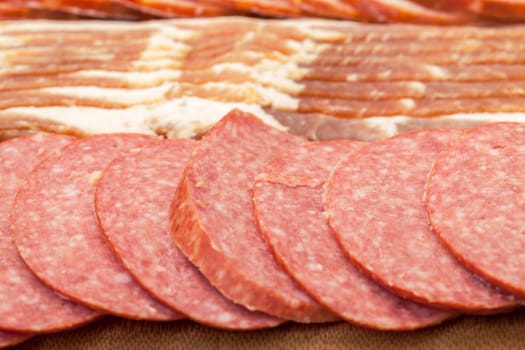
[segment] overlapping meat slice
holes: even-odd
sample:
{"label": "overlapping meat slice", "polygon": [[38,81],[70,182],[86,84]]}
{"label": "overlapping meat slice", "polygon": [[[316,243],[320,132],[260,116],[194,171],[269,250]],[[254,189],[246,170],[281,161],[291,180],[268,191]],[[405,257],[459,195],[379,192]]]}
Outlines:
{"label": "overlapping meat slice", "polygon": [[461,23],[475,23],[488,20],[513,21],[524,19],[523,0],[462,0],[458,1],[444,0],[375,0],[371,1],[353,0],[266,0],[262,1],[244,0],[100,0],[93,1],[51,0],[8,0],[10,6],[17,6],[18,10],[10,11],[10,18],[33,18],[43,16],[50,18],[67,18],[71,16],[94,18],[131,19],[182,17],[217,16],[232,14],[254,15],[275,18],[305,16],[328,18],[339,18],[373,22],[400,22],[447,25]]}
{"label": "overlapping meat slice", "polygon": [[[18,26],[8,23],[0,31],[3,65],[0,74],[3,79],[0,95],[1,115],[9,119],[16,115],[45,116],[51,108],[71,108],[72,114],[79,114],[88,109],[115,111],[115,119],[134,110],[147,110],[148,117],[172,101],[180,101],[189,96],[208,101],[259,106],[276,113],[304,116],[322,115],[330,117],[369,119],[358,123],[380,126],[373,118],[408,117],[423,119],[429,117],[434,120],[420,121],[421,125],[438,125],[447,118],[485,120],[499,118],[519,120],[524,87],[521,81],[525,74],[521,27],[449,27],[402,25],[386,26],[311,20],[265,21],[235,17],[214,19],[210,28],[205,20],[184,20],[135,24],[99,22],[93,29],[82,30],[77,23],[55,24],[43,22],[39,31],[23,22]],[[173,111],[174,124],[182,117]],[[384,120],[387,125],[399,123],[392,120]],[[125,38],[127,45],[118,45],[121,39]]]}
{"label": "overlapping meat slice", "polygon": [[83,0],[79,1],[63,0],[10,0],[14,5],[26,8],[29,11],[45,11],[49,13],[55,13],[54,16],[60,16],[65,19],[70,15],[88,18],[105,18],[125,20],[137,20],[147,18],[144,14],[130,9],[112,1],[106,0]]}
{"label": "overlapping meat slice", "polygon": [[212,16],[218,16],[230,14],[232,13],[225,7],[212,4],[208,4],[202,1],[180,0],[118,0],[119,3],[136,10],[153,16],[164,17],[189,17]]}
{"label": "overlapping meat slice", "polygon": [[521,21],[525,19],[525,1],[521,0],[480,0],[474,1],[468,7],[468,9],[484,17],[504,21]]}
{"label": "overlapping meat slice", "polygon": [[449,313],[420,305],[394,295],[367,277],[348,260],[333,237],[323,214],[322,198],[323,186],[330,172],[337,162],[348,153],[358,152],[363,144],[347,141],[313,143],[298,147],[273,159],[256,178],[253,195],[255,212],[258,225],[266,240],[270,245],[276,257],[294,279],[317,300],[347,321],[378,329],[401,330],[420,328],[438,323],[450,317]]}
{"label": "overlapping meat slice", "polygon": [[179,319],[181,316],[154,299],[136,283],[115,257],[104,236],[97,222],[93,204],[96,184],[101,173],[111,160],[123,152],[153,140],[150,136],[133,134],[112,134],[110,135],[97,135],[81,139],[49,157],[34,170],[31,175],[18,192],[11,216],[12,232],[20,255],[27,265],[44,283],[60,293],[94,308],[133,319],[168,320]]}
{"label": "overlapping meat slice", "polygon": [[355,7],[350,3],[346,1],[342,0],[302,0],[300,4],[302,11],[307,15],[321,17],[335,18],[350,19],[357,19],[366,20],[367,18],[357,11]]}
{"label": "overlapping meat slice", "polygon": [[237,330],[266,328],[278,325],[283,321],[261,313],[251,312],[223,297],[180,252],[173,241],[169,232],[169,209],[172,198],[187,160],[195,145],[195,141],[179,139],[180,140],[160,140],[141,147],[126,154],[112,162],[104,172],[97,186],[96,199],[95,204],[98,218],[104,233],[125,267],[144,288],[168,305],[196,321],[214,327]]}
{"label": "overlapping meat slice", "polygon": [[0,4],[0,20],[9,20],[18,19],[22,18],[27,20],[36,19],[47,19],[51,20],[56,19],[83,19],[86,17],[82,16],[76,15],[61,11],[56,11],[44,9],[35,9],[29,8],[25,5],[19,2],[11,3],[13,2],[9,2]]}
{"label": "overlapping meat slice", "polygon": [[408,133],[367,145],[358,152],[351,153],[338,163],[328,181],[324,196],[324,204],[328,219],[336,238],[352,261],[366,273],[384,286],[400,294],[427,304],[464,312],[479,313],[488,313],[511,309],[520,304],[514,296],[483,281],[471,273],[442,246],[431,230],[425,208],[425,187],[427,178],[440,152],[451,142],[457,139],[461,132],[453,129],[435,129]]}
{"label": "overlapping meat slice", "polygon": [[478,127],[467,132],[441,154],[433,169],[428,182],[427,193],[427,208],[431,224],[437,236],[444,246],[470,269],[489,281],[522,297],[525,295],[525,282],[523,249],[525,245],[523,231],[525,203],[524,186],[525,172],[525,125],[521,123],[495,123]]}
{"label": "overlapping meat slice", "polygon": [[370,101],[349,101],[341,99],[319,99],[306,97],[299,100],[297,111],[303,113],[320,113],[345,118],[365,118],[377,116],[390,117],[400,116],[423,117],[438,117],[452,115],[465,115],[467,119],[469,115],[483,114],[492,115],[495,122],[500,114],[503,118],[508,114],[514,113],[516,119],[522,118],[522,110],[523,97],[502,97],[478,99],[476,98],[466,98],[449,100],[447,99],[436,100],[432,99],[409,99]]}
{"label": "overlapping meat slice", "polygon": [[69,329],[89,322],[101,316],[98,312],[68,300],[47,287],[33,275],[18,254],[13,235],[10,229],[9,214],[18,189],[33,169],[37,165],[47,157],[52,155],[75,140],[73,137],[59,135],[44,134],[13,139],[0,144],[0,180],[3,185],[0,189],[0,253],[2,257],[0,261],[0,272],[2,279],[0,286],[0,329],[5,329],[29,332],[50,332]]}
{"label": "overlapping meat slice", "polygon": [[265,16],[284,17],[297,16],[301,14],[301,10],[296,1],[292,0],[218,0],[201,0],[205,3],[216,4],[226,8],[251,14],[256,14]]}
{"label": "overlapping meat slice", "polygon": [[367,16],[381,22],[407,22],[428,24],[432,23],[437,24],[446,24],[463,23],[473,18],[464,12],[452,13],[435,10],[407,0],[374,0],[370,1],[364,0],[355,0],[350,2],[360,11]]}
{"label": "overlapping meat slice", "polygon": [[521,80],[525,80],[525,67],[522,65],[510,65],[500,64],[459,66],[457,65],[436,65],[423,63],[419,64],[409,63],[398,63],[385,66],[379,66],[375,65],[354,67],[319,67],[306,71],[302,79],[314,81],[380,82],[414,81],[419,82],[435,81],[458,82],[487,82]]}
{"label": "overlapping meat slice", "polygon": [[179,247],[221,293],[235,302],[244,305],[251,310],[258,310],[281,318],[304,322],[321,322],[336,319],[333,315],[307,295],[286,273],[275,260],[269,248],[257,228],[252,210],[251,193],[255,176],[273,156],[303,142],[301,139],[269,127],[253,116],[235,109],[227,115],[203,137],[190,158],[172,204],[170,219],[172,234]]}

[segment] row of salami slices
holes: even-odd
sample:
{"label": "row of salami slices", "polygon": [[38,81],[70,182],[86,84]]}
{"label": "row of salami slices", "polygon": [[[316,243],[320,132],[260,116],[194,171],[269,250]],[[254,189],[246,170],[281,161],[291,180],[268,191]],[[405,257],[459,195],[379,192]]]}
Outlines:
{"label": "row of salami slices", "polygon": [[0,18],[106,18],[126,20],[136,20],[159,17],[186,17],[232,15],[246,14],[273,17],[294,17],[303,16],[358,20],[376,22],[401,22],[447,24],[462,23],[489,19],[510,20],[525,20],[525,1],[519,0],[262,0],[172,0],[168,1],[158,0],[15,0],[8,0],[0,4]]}
{"label": "row of salami slices", "polygon": [[200,140],[161,140],[140,134],[106,134],[77,139],[62,135],[44,134],[17,138],[0,144],[0,275],[0,346],[20,341],[36,333],[56,332],[85,324],[106,314],[157,321],[187,318],[209,326],[232,330],[246,330],[273,327],[287,321],[306,323],[343,320],[375,329],[408,330],[435,325],[461,313],[488,314],[515,309],[525,294],[524,250],[525,192],[525,125],[517,123],[493,123],[465,132],[455,129],[437,129],[412,132],[369,144],[350,141],[311,142],[268,126],[250,114],[235,110],[224,117]]}

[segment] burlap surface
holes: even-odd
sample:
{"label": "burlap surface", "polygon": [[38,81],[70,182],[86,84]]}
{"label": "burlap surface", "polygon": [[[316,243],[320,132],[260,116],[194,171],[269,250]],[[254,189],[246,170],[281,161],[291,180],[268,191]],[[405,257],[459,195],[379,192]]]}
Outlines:
{"label": "burlap surface", "polygon": [[340,322],[327,325],[310,325],[286,324],[275,329],[255,332],[231,332],[216,330],[187,321],[160,323],[131,321],[108,317],[86,327],[63,333],[38,336],[16,347],[16,349],[131,349],[244,349],[395,349],[525,349],[525,310],[519,310],[509,314],[483,317],[463,316],[439,326],[424,330],[398,333],[375,331]]}

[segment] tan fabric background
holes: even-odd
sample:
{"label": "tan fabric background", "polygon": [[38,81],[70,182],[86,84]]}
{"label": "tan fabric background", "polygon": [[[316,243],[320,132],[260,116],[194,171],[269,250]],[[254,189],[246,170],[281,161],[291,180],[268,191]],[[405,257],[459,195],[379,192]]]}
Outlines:
{"label": "tan fabric background", "polygon": [[187,321],[160,323],[131,321],[108,317],[86,327],[64,333],[38,336],[14,348],[17,349],[131,349],[229,349],[371,349],[521,349],[525,349],[525,310],[519,310],[509,314],[494,316],[464,316],[433,328],[418,331],[397,333],[374,331],[341,322],[327,325],[309,325],[287,324],[275,329],[255,332],[230,332],[216,330]]}

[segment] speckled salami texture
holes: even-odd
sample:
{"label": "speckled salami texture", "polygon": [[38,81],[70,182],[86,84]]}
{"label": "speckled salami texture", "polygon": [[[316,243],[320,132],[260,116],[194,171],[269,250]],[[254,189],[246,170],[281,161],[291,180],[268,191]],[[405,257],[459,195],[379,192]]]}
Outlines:
{"label": "speckled salami texture", "polygon": [[387,287],[403,295],[429,304],[466,312],[479,313],[494,312],[516,306],[515,298],[489,286],[472,274],[443,247],[430,229],[426,212],[424,199],[426,179],[441,150],[461,134],[456,130],[435,129],[409,133],[365,146],[360,152],[349,155],[338,164],[330,177],[326,190],[324,202],[329,222],[338,240],[351,259],[368,274]]}
{"label": "speckled salami texture", "polygon": [[0,328],[16,331],[35,332],[48,332],[66,329],[89,322],[98,316],[97,312],[73,302],[67,301],[41,283],[31,272],[20,257],[13,241],[13,237],[9,229],[9,215],[17,190],[34,167],[48,156],[74,141],[73,137],[45,134],[14,139],[0,144],[0,204],[0,277]]}
{"label": "speckled salami texture", "polygon": [[95,135],[81,139],[51,156],[36,168],[18,193],[12,212],[12,226],[16,244],[21,255],[31,270],[47,285],[72,299],[77,300],[95,308],[125,317],[141,319],[154,319],[163,320],[181,317],[151,298],[131,277],[115,257],[98,225],[94,209],[94,199],[95,187],[102,171],[108,163],[122,152],[153,140],[149,136],[130,134]]}
{"label": "speckled salami texture", "polygon": [[521,296],[525,296],[525,239],[524,235],[525,219],[525,125],[518,123],[497,123],[480,127],[467,132],[441,155],[434,168],[429,181],[427,192],[427,208],[431,222],[438,236],[447,248],[471,269],[493,283]]}
{"label": "speckled salami texture", "polygon": [[323,214],[322,196],[324,184],[330,172],[340,158],[351,152],[359,151],[362,144],[348,141],[314,143],[297,148],[271,161],[257,178],[254,193],[255,215],[260,229],[270,244],[274,253],[289,273],[300,284],[317,300],[341,317],[351,322],[378,329],[399,330],[420,328],[441,322],[451,316],[449,313],[420,305],[390,293],[358,270],[344,255],[333,236]]}
{"label": "speckled salami texture", "polygon": [[307,295],[276,262],[271,251],[256,226],[252,208],[251,194],[255,177],[267,161],[277,154],[303,142],[303,140],[269,127],[250,114],[235,109],[213,127],[196,148],[189,161],[173,203],[170,217],[173,236],[179,247],[213,284],[228,298],[253,310],[258,310],[281,318],[304,322],[317,322],[335,319],[333,315]]}
{"label": "speckled salami texture", "polygon": [[123,264],[139,283],[154,296],[197,322],[224,329],[249,329],[264,328],[278,325],[283,321],[261,313],[251,312],[223,297],[202,275],[198,270],[177,248],[169,232],[169,212],[170,204],[187,161],[196,142],[189,140],[160,140],[134,150],[115,160],[104,172],[97,186],[96,197],[96,212],[105,234]]}

